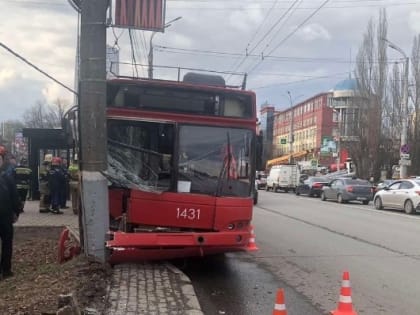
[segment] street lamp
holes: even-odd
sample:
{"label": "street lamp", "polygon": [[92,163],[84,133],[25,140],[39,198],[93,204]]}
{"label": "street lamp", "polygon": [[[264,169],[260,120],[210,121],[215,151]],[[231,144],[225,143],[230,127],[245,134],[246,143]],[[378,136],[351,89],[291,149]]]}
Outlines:
{"label": "street lamp", "polygon": [[409,64],[409,59],[402,49],[397,46],[385,38],[381,39],[386,42],[389,47],[397,51],[403,55],[405,63],[404,66],[403,95],[403,99],[401,105],[402,124],[401,137],[400,160],[400,178],[407,178],[407,168],[409,159],[405,158],[404,159],[402,154],[408,154],[407,140],[408,136],[408,124],[407,120],[408,108],[408,86]]}
{"label": "street lamp", "polygon": [[293,163],[292,162],[293,147],[294,137],[293,131],[294,125],[294,117],[293,102],[298,98],[304,95],[302,94],[292,99],[291,92],[289,91],[287,91],[288,97],[289,97],[291,113],[290,123],[289,138],[289,164]]}
{"label": "street lamp", "polygon": [[340,153],[341,147],[341,126],[342,120],[341,116],[341,111],[336,110],[338,109],[333,109],[333,111],[336,115],[337,113],[337,133],[336,138],[337,136],[336,147],[336,152],[337,156],[336,159],[336,163],[337,173],[340,169],[340,167],[341,151]]}
{"label": "street lamp", "polygon": [[[159,32],[153,32],[151,35],[149,43],[148,63],[148,77],[149,79],[153,79],[153,40],[154,36]],[[173,22],[180,20],[183,17],[181,16],[178,17],[164,24],[164,29],[171,26]]]}

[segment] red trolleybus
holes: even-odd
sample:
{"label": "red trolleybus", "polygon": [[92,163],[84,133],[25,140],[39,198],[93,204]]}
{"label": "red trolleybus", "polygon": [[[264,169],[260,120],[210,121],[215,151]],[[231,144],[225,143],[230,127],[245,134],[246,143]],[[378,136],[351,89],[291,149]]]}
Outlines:
{"label": "red trolleybus", "polygon": [[255,172],[256,124],[256,100],[253,92],[225,86],[223,77],[188,73],[181,82],[175,81],[118,78],[108,81],[107,99],[108,167],[106,175],[110,183],[109,192],[111,224],[110,239],[107,243],[111,263],[141,259],[163,259],[214,254],[255,249],[254,244],[250,245]]}

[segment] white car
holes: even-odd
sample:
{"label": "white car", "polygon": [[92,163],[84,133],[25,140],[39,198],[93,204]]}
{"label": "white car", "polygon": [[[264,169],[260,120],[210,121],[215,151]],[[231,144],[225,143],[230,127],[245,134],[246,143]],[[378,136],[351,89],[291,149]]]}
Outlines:
{"label": "white car", "polygon": [[414,179],[407,179],[405,180],[398,180],[394,182],[390,185],[380,190],[375,194],[373,202],[376,209],[391,208],[404,210],[407,214],[412,214],[416,212],[416,210],[420,210],[420,180]]}

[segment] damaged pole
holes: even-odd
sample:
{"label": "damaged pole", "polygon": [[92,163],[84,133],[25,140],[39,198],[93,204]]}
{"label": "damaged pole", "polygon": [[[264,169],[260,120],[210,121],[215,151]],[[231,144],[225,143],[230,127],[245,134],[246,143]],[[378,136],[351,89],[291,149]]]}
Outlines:
{"label": "damaged pole", "polygon": [[105,248],[106,233],[109,229],[108,194],[107,180],[100,172],[107,170],[107,163],[106,110],[106,13],[109,0],[91,0],[82,2],[81,11],[80,58],[80,134],[81,156],[82,192],[82,211],[83,244],[85,255],[93,258],[102,262],[106,261]]}

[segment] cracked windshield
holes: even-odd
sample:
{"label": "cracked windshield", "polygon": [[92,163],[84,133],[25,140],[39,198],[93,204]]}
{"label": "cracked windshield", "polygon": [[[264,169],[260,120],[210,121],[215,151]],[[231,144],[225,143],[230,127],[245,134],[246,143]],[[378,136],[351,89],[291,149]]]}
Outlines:
{"label": "cracked windshield", "polygon": [[0,0],[2,15],[0,45],[0,315],[88,314],[93,315],[191,315],[287,315],[363,315],[420,315],[420,242],[416,241],[420,233],[420,0]]}

